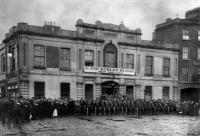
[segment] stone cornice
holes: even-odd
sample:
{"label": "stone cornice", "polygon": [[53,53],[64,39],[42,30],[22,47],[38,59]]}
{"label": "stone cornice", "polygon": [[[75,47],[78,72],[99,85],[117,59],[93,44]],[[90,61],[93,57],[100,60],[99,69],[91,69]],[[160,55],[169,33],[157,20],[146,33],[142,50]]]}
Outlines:
{"label": "stone cornice", "polygon": [[200,26],[200,23],[198,21],[186,19],[181,19],[177,18],[172,20],[171,20],[167,22],[166,22],[156,25],[156,30],[157,30],[168,27],[169,26],[176,25],[177,24],[182,25],[187,24],[196,26],[194,25],[196,25]]}
{"label": "stone cornice", "polygon": [[149,45],[135,44],[123,42],[118,42],[119,45],[130,46],[135,47],[146,48],[151,49],[164,50],[171,51],[175,51],[179,52],[179,49],[170,48],[162,47],[157,46]]}
{"label": "stone cornice", "polygon": [[107,31],[115,32],[122,33],[131,34],[138,35],[142,35],[142,33],[141,32],[137,32],[132,30],[129,31],[125,30],[111,29],[97,26],[92,24],[82,23],[84,24],[76,24],[76,27],[80,27],[89,28],[102,30]]}
{"label": "stone cornice", "polygon": [[62,36],[50,34],[42,33],[33,32],[29,31],[16,31],[16,32],[12,34],[9,38],[3,40],[3,43],[6,43],[10,40],[21,34],[29,35],[38,36],[46,37],[55,38],[67,39],[74,40],[80,40],[84,41],[97,42],[102,43],[105,41],[102,39],[91,38],[85,37],[81,37],[75,36],[77,37],[73,36]]}

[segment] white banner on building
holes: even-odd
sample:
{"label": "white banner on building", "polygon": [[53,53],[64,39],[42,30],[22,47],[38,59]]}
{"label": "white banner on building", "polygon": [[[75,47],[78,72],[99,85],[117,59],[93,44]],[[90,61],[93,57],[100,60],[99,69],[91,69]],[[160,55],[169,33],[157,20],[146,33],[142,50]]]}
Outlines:
{"label": "white banner on building", "polygon": [[116,68],[102,67],[88,66],[84,66],[84,72],[95,73],[101,73],[112,74],[116,74],[131,75],[135,75],[135,70],[133,69],[126,69]]}

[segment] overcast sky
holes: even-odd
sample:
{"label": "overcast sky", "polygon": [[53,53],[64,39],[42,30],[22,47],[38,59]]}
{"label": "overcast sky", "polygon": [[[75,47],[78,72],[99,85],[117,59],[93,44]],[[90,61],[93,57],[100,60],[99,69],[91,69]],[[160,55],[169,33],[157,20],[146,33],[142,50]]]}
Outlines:
{"label": "overcast sky", "polygon": [[155,25],[164,22],[166,18],[176,18],[178,13],[179,18],[184,18],[184,15],[187,10],[200,6],[200,0],[0,0],[0,40],[3,40],[5,34],[9,29],[12,26],[17,24],[17,22],[26,22],[32,25],[44,25],[45,20],[52,21],[56,22],[56,25],[61,26],[61,28],[66,29],[75,30],[75,26],[76,21],[80,18],[85,22],[90,23],[95,23],[96,20],[100,20],[103,22],[108,23],[119,24],[123,21],[126,27],[131,28],[129,29],[141,28],[143,34],[142,39],[147,40],[152,40],[152,33],[155,28]]}

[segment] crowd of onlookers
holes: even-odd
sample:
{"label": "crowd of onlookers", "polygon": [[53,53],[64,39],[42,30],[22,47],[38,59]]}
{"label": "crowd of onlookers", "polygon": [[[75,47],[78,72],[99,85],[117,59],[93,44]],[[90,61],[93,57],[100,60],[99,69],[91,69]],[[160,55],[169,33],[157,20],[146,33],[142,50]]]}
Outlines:
{"label": "crowd of onlookers", "polygon": [[199,114],[199,102],[195,102],[191,100],[186,100],[188,101],[182,101],[184,102],[180,103],[182,114],[183,115],[198,116]]}
{"label": "crowd of onlookers", "polygon": [[60,116],[75,115],[93,115],[100,116],[107,115],[136,115],[137,117],[141,115],[147,115],[170,114],[178,114],[194,116],[199,116],[199,102],[189,101],[178,102],[170,100],[164,100],[160,99],[156,100],[134,99],[129,98],[124,96],[116,95],[118,96],[109,95],[105,95],[100,97],[95,100],[88,99],[84,100],[74,101],[71,99],[56,99],[36,98],[26,99],[22,97],[16,98],[5,99],[0,101],[0,114],[2,122],[5,123],[7,119],[19,122],[21,121],[26,122],[36,119],[49,118]]}

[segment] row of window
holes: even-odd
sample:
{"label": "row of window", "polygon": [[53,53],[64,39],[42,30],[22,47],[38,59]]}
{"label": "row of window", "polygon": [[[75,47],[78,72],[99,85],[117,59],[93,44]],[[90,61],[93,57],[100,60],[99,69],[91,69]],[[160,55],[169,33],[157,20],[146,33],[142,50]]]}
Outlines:
{"label": "row of window", "polygon": [[[44,67],[58,68],[58,67],[63,70],[70,70],[70,49],[68,48],[59,48],[50,46],[38,45],[34,45],[34,67],[37,68],[46,68]],[[117,67],[117,55],[116,57],[117,52],[114,46],[110,46],[105,47],[104,54],[104,66],[107,67]],[[84,65],[87,66],[94,66],[94,51],[92,50],[85,50],[84,53]],[[152,77],[153,73],[154,66],[153,56],[146,56],[145,74]],[[163,61],[163,76],[170,76],[170,58],[164,58]],[[134,64],[134,54],[126,54],[126,63],[125,68],[129,69],[133,69],[135,68]],[[5,72],[6,64],[5,57],[4,53],[1,57],[2,64],[1,65],[2,72]],[[81,64],[82,56],[82,51],[83,50],[79,49],[79,67],[80,71],[82,69]],[[140,68],[140,55],[138,55],[137,58],[137,68],[139,74]],[[13,55],[11,63],[11,69],[15,69],[15,59],[14,55]],[[100,59],[101,55],[99,50],[97,53],[97,60],[98,62],[97,64],[100,68]],[[124,68],[123,59],[124,61],[124,55],[122,52],[121,57],[121,67]],[[24,65],[26,65],[26,60],[24,60]],[[24,55],[25,53],[25,46],[24,48]],[[24,59],[26,58],[25,56]]]}
{"label": "row of window", "polygon": [[[34,82],[34,97],[45,97],[45,82]],[[70,98],[70,83],[61,83],[60,86],[60,97],[63,98]],[[85,99],[93,99],[93,84],[85,84]]]}
{"label": "row of window", "polygon": [[[145,75],[152,76],[154,71],[153,72],[154,67],[153,56],[146,56],[146,60],[145,71]],[[170,76],[170,58],[163,58],[163,76]],[[175,71],[175,75],[177,75],[177,71]],[[177,63],[176,61],[176,65],[177,67]]]}
{"label": "row of window", "polygon": [[[184,29],[182,32],[182,36],[183,40],[190,40],[190,30],[188,29]],[[198,41],[200,41],[200,29],[198,32],[198,36],[197,37]]]}
{"label": "row of window", "polygon": [[[189,56],[190,52],[189,47],[183,47],[182,54],[183,61],[184,60],[188,60],[189,58]],[[200,60],[200,48],[197,48],[197,60]]]}
{"label": "row of window", "polygon": [[[145,86],[144,95],[144,99],[146,99],[151,100],[152,98],[152,86]],[[169,95],[170,87],[166,86],[164,86],[162,90],[162,99],[167,100],[169,100]]]}
{"label": "row of window", "polygon": [[[34,97],[45,97],[45,82],[34,82]],[[61,83],[60,86],[60,94],[61,98],[70,98],[70,83]],[[93,84],[85,84],[85,99],[91,99],[95,98],[92,96],[94,95],[93,92],[93,88],[94,90]],[[152,86],[145,86],[144,94],[144,98],[150,100],[152,99]],[[162,92],[162,99],[169,100],[169,95],[170,87],[166,86],[164,86]],[[134,86],[129,86],[131,85],[127,86],[126,87],[126,95],[127,97],[134,98]]]}
{"label": "row of window", "polygon": [[[43,45],[34,45],[34,66],[37,68],[44,68],[45,66],[50,67],[56,68],[59,67],[61,69],[66,70],[70,70],[70,49],[68,48],[62,48],[58,49],[57,47],[46,46],[46,54],[45,53],[45,46]],[[46,55],[47,63],[48,64],[45,64],[45,55]]]}
{"label": "row of window", "polygon": [[[153,60],[153,56],[146,56],[146,57],[145,74],[150,76],[153,75],[153,64],[154,64]],[[85,53],[85,66],[94,66],[94,52],[91,50],[86,50]],[[164,58],[163,61],[163,76],[170,76],[170,58]],[[134,69],[134,54],[126,54],[126,68],[129,69]],[[106,60],[105,65],[107,67],[112,67],[115,65],[113,64],[115,59],[113,54],[111,53],[107,53],[105,57],[105,62]],[[121,66],[123,69],[123,55],[124,55],[122,52],[121,57]],[[138,65],[140,65],[140,61],[138,58]]]}
{"label": "row of window", "polygon": [[[45,82],[34,82],[34,97],[45,97]],[[70,83],[61,83],[60,86],[60,94],[61,98],[70,98]]]}

